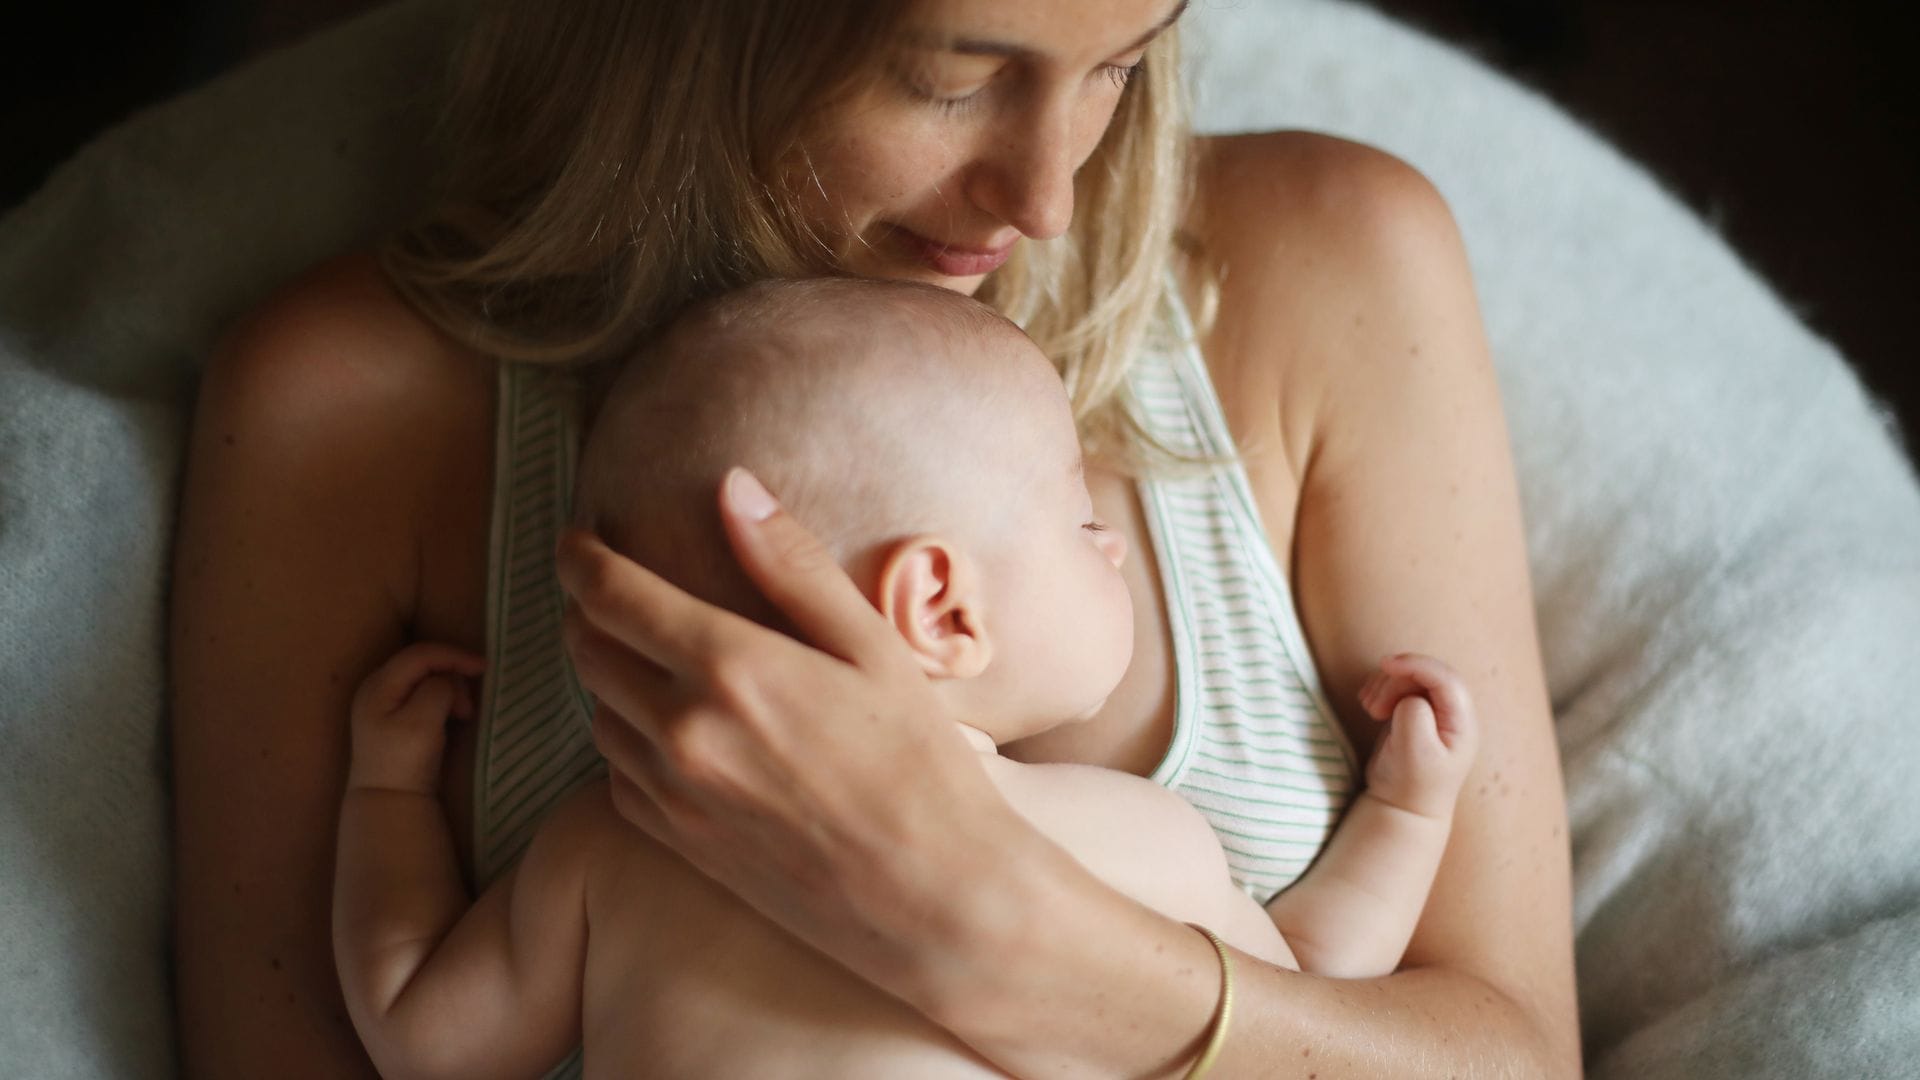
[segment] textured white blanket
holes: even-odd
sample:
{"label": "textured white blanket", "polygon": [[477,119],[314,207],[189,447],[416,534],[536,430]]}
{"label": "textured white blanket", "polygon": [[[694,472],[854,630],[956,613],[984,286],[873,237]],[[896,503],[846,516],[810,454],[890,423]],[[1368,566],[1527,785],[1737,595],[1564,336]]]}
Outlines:
{"label": "textured white blanket", "polygon": [[[1920,710],[1904,681],[1920,668],[1920,489],[1893,435],[1847,368],[1705,228],[1645,176],[1539,99],[1364,9],[1328,0],[1199,4],[1191,17],[1204,125],[1210,131],[1295,126],[1333,131],[1389,148],[1430,174],[1452,202],[1471,250],[1513,429],[1545,649],[1572,798],[1582,1016],[1591,1071],[1604,1078],[1911,1075],[1920,1045]],[[165,557],[191,374],[219,325],[304,265],[368,238],[410,207],[452,0],[411,0],[271,57],[105,134],[0,224],[0,1073],[41,1076],[171,1076],[165,957],[167,875],[161,656]]]}

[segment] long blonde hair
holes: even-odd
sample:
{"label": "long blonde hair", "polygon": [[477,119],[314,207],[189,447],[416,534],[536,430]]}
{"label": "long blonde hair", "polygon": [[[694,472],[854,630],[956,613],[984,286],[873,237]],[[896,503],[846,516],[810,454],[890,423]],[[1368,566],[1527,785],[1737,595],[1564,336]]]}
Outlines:
{"label": "long blonde hair", "polygon": [[[889,0],[494,0],[479,14],[455,66],[451,101],[440,132],[446,176],[437,211],[383,245],[382,262],[401,293],[438,327],[486,355],[514,361],[581,364],[623,355],[688,303],[760,279],[834,272],[825,245],[800,224],[794,193],[781,189],[778,165],[799,143],[809,117],[874,63],[910,5]],[[1022,243],[978,295],[1026,329],[1060,368],[1088,448],[1130,461],[1147,441],[1126,408],[1125,369],[1159,321],[1171,286],[1175,238],[1189,189],[1186,106],[1173,27],[1151,45],[1102,140],[1076,176],[1076,214],[1068,234],[1054,240]]]}

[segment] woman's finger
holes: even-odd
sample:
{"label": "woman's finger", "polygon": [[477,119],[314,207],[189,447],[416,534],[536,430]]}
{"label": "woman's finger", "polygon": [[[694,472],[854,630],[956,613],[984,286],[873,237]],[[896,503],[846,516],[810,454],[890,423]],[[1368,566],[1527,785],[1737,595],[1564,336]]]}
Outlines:
{"label": "woman's finger", "polygon": [[642,783],[651,790],[659,786],[652,779],[658,772],[658,755],[655,745],[645,732],[638,728],[621,713],[604,702],[598,702],[593,709],[590,726],[594,747],[608,763],[613,774],[627,777],[637,783]]}
{"label": "woman's finger", "polygon": [[621,715],[651,719],[673,691],[674,681],[670,673],[597,627],[572,602],[563,611],[562,631],[563,645],[582,686],[595,698],[610,705]]}
{"label": "woman's finger", "polygon": [[581,616],[615,640],[673,673],[697,672],[718,651],[721,638],[747,630],[772,633],[735,614],[695,598],[638,563],[612,550],[597,536],[583,528],[564,529],[556,547],[557,570],[562,587]]}
{"label": "woman's finger", "polygon": [[665,847],[673,849],[673,831],[662,810],[645,788],[618,771],[610,771],[608,778],[610,800],[619,816]]}
{"label": "woman's finger", "polygon": [[788,617],[809,645],[868,670],[881,670],[904,661],[900,640],[817,537],[783,509],[770,492],[747,469],[735,467],[721,481],[720,515],[736,558],[763,595]]}
{"label": "woman's finger", "polygon": [[609,795],[618,814],[663,845],[678,851],[677,832],[673,819],[674,811],[684,818],[689,805],[673,786],[674,780],[661,765],[657,748],[618,713],[601,703],[594,708],[591,727],[594,744],[609,764]]}

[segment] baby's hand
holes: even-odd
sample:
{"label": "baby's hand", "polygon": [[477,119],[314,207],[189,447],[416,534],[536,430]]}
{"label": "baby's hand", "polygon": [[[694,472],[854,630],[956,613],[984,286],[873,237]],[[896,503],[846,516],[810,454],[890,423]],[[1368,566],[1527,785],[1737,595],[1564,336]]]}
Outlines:
{"label": "baby's hand", "polygon": [[406,647],[370,674],[360,686],[351,704],[352,756],[348,785],[354,787],[406,791],[432,795],[437,792],[447,719],[471,720],[475,705],[469,679],[479,675],[486,665],[481,657],[449,646],[419,642]]}
{"label": "baby's hand", "polygon": [[1429,817],[1450,817],[1461,787],[1472,765],[1478,734],[1478,722],[1470,698],[1458,675],[1442,662],[1423,655],[1407,653],[1386,658],[1360,691],[1361,703],[1371,717],[1388,723],[1367,770],[1368,790],[1391,805]]}

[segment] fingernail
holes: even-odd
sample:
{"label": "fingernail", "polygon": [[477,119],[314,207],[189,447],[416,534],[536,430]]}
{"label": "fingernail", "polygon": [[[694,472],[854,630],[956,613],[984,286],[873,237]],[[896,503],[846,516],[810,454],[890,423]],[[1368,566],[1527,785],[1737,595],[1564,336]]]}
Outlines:
{"label": "fingernail", "polygon": [[745,468],[735,467],[728,472],[725,482],[726,496],[734,510],[751,522],[764,521],[779,508],[771,493]]}

